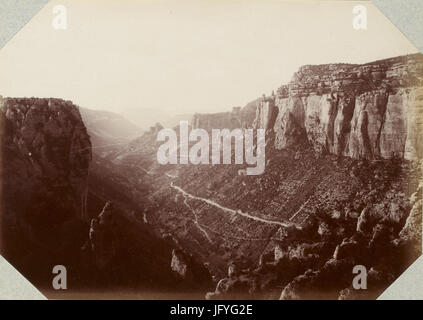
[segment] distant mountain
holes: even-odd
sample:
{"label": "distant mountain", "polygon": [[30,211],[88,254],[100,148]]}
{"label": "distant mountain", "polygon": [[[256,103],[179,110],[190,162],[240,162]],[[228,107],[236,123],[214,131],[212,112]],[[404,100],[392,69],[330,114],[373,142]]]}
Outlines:
{"label": "distant mountain", "polygon": [[143,133],[142,129],[121,115],[112,112],[100,110],[95,110],[84,108],[79,108],[84,123],[88,130],[93,147],[93,152],[97,154],[103,154],[108,151],[113,150],[139,136]]}
{"label": "distant mountain", "polygon": [[178,114],[164,119],[159,123],[165,128],[173,128],[179,125],[180,121],[189,121],[192,119],[193,115],[191,114]]}
{"label": "distant mountain", "polygon": [[179,113],[175,113],[175,111],[178,112],[178,107],[171,110],[166,109],[154,108],[146,107],[148,108],[142,108],[135,106],[126,106],[122,114],[128,119],[129,119],[140,128],[145,131],[147,131],[158,122],[166,128],[172,128],[178,125],[180,120],[191,120],[194,113],[183,112]]}

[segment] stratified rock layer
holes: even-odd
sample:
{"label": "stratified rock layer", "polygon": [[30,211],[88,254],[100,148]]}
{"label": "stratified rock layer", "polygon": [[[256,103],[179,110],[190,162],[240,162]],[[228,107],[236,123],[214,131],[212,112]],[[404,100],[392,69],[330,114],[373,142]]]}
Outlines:
{"label": "stratified rock layer", "polygon": [[294,146],[304,142],[311,144],[316,151],[327,152],[334,154],[368,159],[399,157],[410,160],[422,157],[423,102],[423,56],[418,54],[378,61],[362,65],[334,64],[301,67],[294,75],[290,84],[279,87],[277,95],[265,97],[258,102],[256,118],[253,123],[253,127],[267,129],[273,132],[275,139],[274,145],[277,150]]}
{"label": "stratified rock layer", "polygon": [[243,108],[237,107],[232,108],[232,112],[224,112],[209,114],[202,114],[196,113],[192,118],[190,123],[193,128],[201,128],[210,131],[213,129],[231,129],[251,127],[253,122],[257,120],[256,110],[258,102],[262,100],[257,99],[253,101],[248,104]]}

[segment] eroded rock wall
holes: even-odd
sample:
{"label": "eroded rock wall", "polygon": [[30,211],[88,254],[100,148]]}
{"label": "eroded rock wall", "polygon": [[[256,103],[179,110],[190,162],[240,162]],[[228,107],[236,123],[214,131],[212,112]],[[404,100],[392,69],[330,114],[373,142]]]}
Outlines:
{"label": "eroded rock wall", "polygon": [[[1,134],[3,167],[5,174],[3,183],[10,189],[25,189],[25,185],[40,184],[49,186],[50,192],[61,189],[70,189],[72,206],[80,217],[84,218],[86,214],[85,202],[86,198],[86,190],[89,164],[91,160],[91,143],[80,114],[78,108],[70,102],[57,99],[16,98],[6,98],[1,100],[0,113],[2,130]],[[11,167],[15,170],[5,170]]]}
{"label": "eroded rock wall", "polygon": [[276,149],[288,148],[306,141],[317,151],[353,157],[370,159],[398,157],[411,160],[422,157],[423,103],[423,55],[417,54],[384,60],[362,65],[335,64],[316,66],[304,66],[294,75],[290,84],[279,87],[277,96],[264,97],[257,104],[256,118],[253,123],[253,128],[263,128],[274,132],[274,145]]}
{"label": "eroded rock wall", "polygon": [[87,196],[88,170],[91,159],[91,143],[77,107],[70,102],[58,99],[18,98],[0,99],[0,132],[1,188],[0,199],[1,239],[1,254],[7,259],[25,276],[37,283],[49,283],[49,272],[55,264],[71,264],[73,258],[77,256],[83,242],[87,221]]}

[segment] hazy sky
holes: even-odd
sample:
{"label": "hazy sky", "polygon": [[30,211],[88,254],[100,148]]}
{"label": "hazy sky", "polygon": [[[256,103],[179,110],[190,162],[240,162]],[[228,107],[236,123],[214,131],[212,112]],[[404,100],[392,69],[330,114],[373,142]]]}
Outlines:
{"label": "hazy sky", "polygon": [[[361,63],[383,58],[417,52],[405,37],[369,2],[363,2],[368,8],[368,29],[357,31],[352,26],[354,2],[340,1],[311,2],[249,1],[216,1],[170,2],[123,0],[117,1],[95,0],[52,1],[33,18],[0,52],[0,94],[7,96],[59,97],[72,100],[80,106],[123,113],[134,119],[139,116],[152,117],[161,112],[173,114],[230,110],[234,106],[241,106],[264,93],[268,94],[282,84],[287,83],[300,65],[340,62]],[[55,30],[52,26],[52,9],[58,3],[67,7],[68,30]]]}

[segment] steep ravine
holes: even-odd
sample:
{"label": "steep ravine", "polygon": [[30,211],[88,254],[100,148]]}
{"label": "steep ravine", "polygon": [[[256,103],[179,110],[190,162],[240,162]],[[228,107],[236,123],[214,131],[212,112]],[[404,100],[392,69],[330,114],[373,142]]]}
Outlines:
{"label": "steep ravine", "polygon": [[[66,293],[88,298],[119,294],[118,290],[128,297],[148,297],[164,291],[169,296],[203,297],[206,286],[210,288],[210,276],[205,268],[181,248],[171,239],[154,234],[148,224],[137,219],[135,214],[144,205],[121,185],[123,179],[116,167],[109,167],[107,160],[98,157],[91,163],[92,149],[90,137],[80,115],[79,107],[68,101],[52,98],[0,98],[0,158],[1,162],[0,225],[0,253],[31,282],[46,295],[53,298],[62,297],[60,292],[53,290],[51,284],[53,267],[60,264],[67,268],[68,289]],[[179,275],[171,266],[172,254],[176,249],[181,257],[177,264],[185,267],[187,274]]]}
{"label": "steep ravine", "polygon": [[76,105],[59,99],[10,98],[1,101],[2,205],[2,251],[24,274],[43,284],[50,283],[51,267],[58,262],[72,266],[73,276],[83,269],[88,277],[73,280],[89,288],[113,288],[121,286],[137,290],[156,289],[177,295],[195,289],[197,297],[216,287],[207,297],[214,298],[353,298],[360,296],[351,289],[351,268],[356,264],[365,265],[369,271],[371,288],[365,298],[374,298],[388,285],[421,253],[422,101],[423,55],[409,55],[360,65],[334,64],[301,67],[288,85],[283,85],[273,95],[261,97],[242,108],[219,114],[195,114],[190,126],[209,130],[219,128],[266,128],[266,169],[262,175],[248,176],[240,174],[246,165],[158,165],[156,157],[158,145],[157,134],[163,127],[158,124],[138,138],[116,150],[112,149],[91,159],[91,142]]}
{"label": "steep ravine", "polygon": [[[235,166],[220,167],[206,166],[199,168],[178,166],[178,191],[191,196],[190,209],[195,211],[197,224],[207,231],[213,245],[208,244],[189,225],[183,224],[185,213],[173,202],[163,206],[168,208],[155,214],[153,221],[179,238],[191,252],[196,252],[221,275],[221,262],[208,255],[216,254],[230,265],[236,263],[238,270],[217,284],[216,292],[208,297],[231,297],[238,294],[261,298],[274,289],[274,298],[281,296],[278,287],[288,285],[281,298],[301,298],[319,295],[323,298],[353,297],[355,292],[339,293],[350,284],[351,266],[360,261],[371,269],[374,285],[366,297],[373,298],[418,255],[419,250],[410,250],[415,244],[399,235],[414,203],[407,200],[416,190],[421,174],[419,163],[422,155],[423,109],[423,55],[417,54],[377,61],[361,65],[335,64],[301,67],[288,85],[283,85],[272,95],[262,97],[241,109],[235,108],[230,112],[213,115],[196,113],[191,123],[194,128],[212,129],[223,128],[266,128],[266,172],[258,177],[242,177]],[[296,231],[288,226],[272,227],[266,223],[231,214],[225,216],[223,207],[250,213],[267,221],[295,222],[303,226]],[[328,292],[322,292],[325,279],[331,275],[340,278],[327,287]],[[156,196],[173,198],[173,193],[159,186]],[[386,257],[386,251],[402,257],[402,261],[395,262]],[[412,230],[415,237],[421,232],[417,222]],[[251,239],[267,239],[267,242],[255,242]],[[355,254],[354,249],[361,250],[364,256]],[[342,254],[351,256],[347,262]],[[384,262],[389,268],[380,268]]]}

